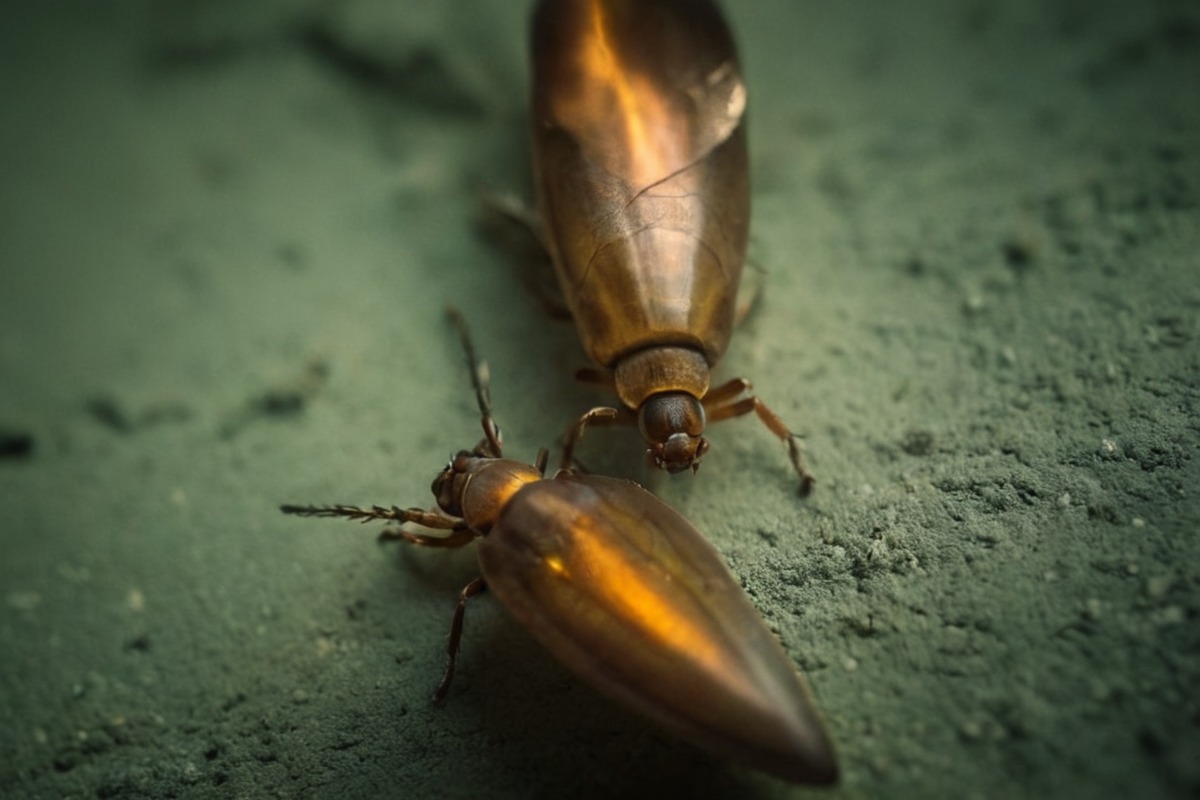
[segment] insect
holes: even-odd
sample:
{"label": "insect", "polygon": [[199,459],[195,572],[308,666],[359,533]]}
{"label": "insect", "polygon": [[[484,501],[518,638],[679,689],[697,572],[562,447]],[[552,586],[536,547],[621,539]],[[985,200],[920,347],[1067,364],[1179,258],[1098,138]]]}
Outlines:
{"label": "insect", "polygon": [[806,495],[814,482],[803,461],[798,437],[751,390],[751,383],[739,377],[710,389],[710,371],[729,347],[748,238],[749,196],[745,124],[746,91],[731,34],[712,0],[542,0],[535,13],[533,28],[532,126],[535,180],[542,237],[586,351],[603,370],[582,370],[579,377],[614,388],[622,407],[598,407],[582,415],[565,436],[564,467],[588,425],[635,420],[648,445],[648,463],[671,472],[696,469],[709,446],[704,434],[706,424],[753,413],[785,444]]}
{"label": "insect", "polygon": [[500,432],[491,411],[486,365],[477,360],[461,317],[451,314],[467,353],[485,436],[473,450],[458,452],[432,483],[437,508],[284,505],[286,514],[417,525],[443,534],[417,533],[398,526],[386,528],[381,537],[429,547],[458,547],[477,541],[481,578],[471,581],[460,593],[452,618],[445,671],[434,696],[443,700],[453,678],[467,602],[488,587],[526,629],[559,660],[602,693],[643,714],[692,744],[795,782],[827,784],[838,778],[834,751],[804,681],[712,546],[680,515],[633,482],[563,470],[546,479],[547,452],[543,449],[533,465],[503,457]]}

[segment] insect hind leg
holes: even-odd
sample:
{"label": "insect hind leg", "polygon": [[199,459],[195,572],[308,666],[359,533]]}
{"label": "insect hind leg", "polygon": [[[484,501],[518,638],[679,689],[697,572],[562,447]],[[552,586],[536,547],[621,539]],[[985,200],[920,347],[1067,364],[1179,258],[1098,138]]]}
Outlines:
{"label": "insect hind leg", "polygon": [[465,611],[468,601],[486,589],[486,583],[483,578],[477,578],[468,583],[460,592],[453,616],[447,647],[447,662],[443,676],[434,693],[434,702],[440,704],[444,701],[453,678],[458,653],[462,635]]}

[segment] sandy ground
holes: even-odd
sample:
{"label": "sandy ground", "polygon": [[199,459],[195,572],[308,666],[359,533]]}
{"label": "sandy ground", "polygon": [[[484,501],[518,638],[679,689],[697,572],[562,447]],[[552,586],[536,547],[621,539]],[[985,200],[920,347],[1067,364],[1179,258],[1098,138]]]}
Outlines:
{"label": "sandy ground", "polygon": [[[466,311],[493,371],[495,403],[511,454],[528,457],[599,396],[571,379],[585,360],[570,327],[549,319],[516,277],[513,259],[482,238],[473,222],[482,187],[526,191],[525,2],[125,2],[27,4],[0,12],[0,435],[0,659],[0,795],[15,797],[619,797],[637,790],[678,797],[802,797],[811,793],[706,757],[606,703],[549,658],[486,596],[470,609],[459,676],[445,708],[431,705],[454,595],[476,573],[472,556],[375,545],[370,528],[280,516],[286,500],[429,505],[427,485],[450,451],[474,444],[479,433],[460,353],[440,309],[451,301]],[[844,781],[828,798],[1195,797],[1200,791],[1200,499],[1200,11],[1193,2],[803,2],[728,2],[752,94],[753,260],[767,270],[765,303],[737,335],[722,370],[751,378],[762,396],[804,434],[819,488],[809,501],[797,499],[782,448],[751,420],[713,429],[713,450],[698,476],[647,480],[712,539],[812,684],[839,746]],[[590,436],[585,461],[645,480],[633,433]]]}

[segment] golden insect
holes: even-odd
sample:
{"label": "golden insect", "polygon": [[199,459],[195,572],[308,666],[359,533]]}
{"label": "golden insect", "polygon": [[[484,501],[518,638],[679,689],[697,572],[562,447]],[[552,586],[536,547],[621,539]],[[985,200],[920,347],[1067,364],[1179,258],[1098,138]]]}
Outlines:
{"label": "golden insect", "polygon": [[[547,451],[541,450],[534,465],[503,457],[500,431],[492,416],[486,366],[478,361],[461,317],[451,314],[467,354],[485,437],[471,451],[460,451],[433,481],[436,508],[284,505],[282,511],[294,515],[396,523],[380,536],[426,547],[461,547],[476,541],[481,575],[461,591],[452,619],[446,668],[434,698],[443,699],[453,678],[467,602],[486,587],[540,643],[572,671],[603,694],[648,717],[676,735],[716,755],[732,758],[791,781],[820,784],[834,783],[838,774],[834,751],[805,682],[714,549],[686,519],[633,482],[565,469],[546,479]],[[442,533],[417,533],[400,526],[407,523]]]}
{"label": "golden insect", "polygon": [[737,314],[737,297],[745,260],[750,216],[745,123],[746,92],[732,36],[717,7],[709,0],[543,0],[535,11],[532,41],[532,137],[540,232],[587,353],[602,370],[583,370],[580,377],[612,387],[621,407],[598,407],[582,415],[566,436],[565,465],[589,424],[635,420],[647,444],[649,463],[672,472],[696,469],[709,446],[704,434],[707,424],[753,412],[785,444],[805,495],[813,485],[796,435],[755,395],[743,377],[710,388],[710,373],[727,349]]}

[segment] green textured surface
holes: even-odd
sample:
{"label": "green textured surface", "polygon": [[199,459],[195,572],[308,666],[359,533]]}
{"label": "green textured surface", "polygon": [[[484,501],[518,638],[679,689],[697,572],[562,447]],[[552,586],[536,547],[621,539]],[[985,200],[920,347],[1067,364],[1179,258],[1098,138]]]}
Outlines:
{"label": "green textured surface", "polygon": [[[570,379],[583,359],[570,327],[549,320],[515,278],[512,260],[480,239],[471,222],[481,186],[525,190],[525,3],[253,3],[132,1],[4,10],[0,69],[0,433],[32,435],[33,453],[0,459],[0,795],[18,797],[575,797],[588,796],[799,797],[807,792],[706,758],[604,703],[548,658],[485,596],[470,609],[458,679],[446,708],[430,705],[455,592],[474,575],[472,556],[376,547],[368,528],[282,517],[274,506],[289,500],[429,504],[428,483],[449,453],[479,438],[472,397],[441,306],[453,301],[467,313],[492,371],[495,404],[511,455],[530,456],[597,397]],[[721,424],[699,475],[649,483],[711,537],[810,680],[839,744],[844,783],[825,797],[1184,797],[1200,793],[1200,574],[1200,13],[1193,2],[824,3],[728,2],[751,90],[755,261],[767,269],[765,300],[724,361],[805,435],[819,486],[810,501],[796,499],[782,449],[751,420]],[[637,473],[638,444],[620,433],[588,437],[588,463]]]}

